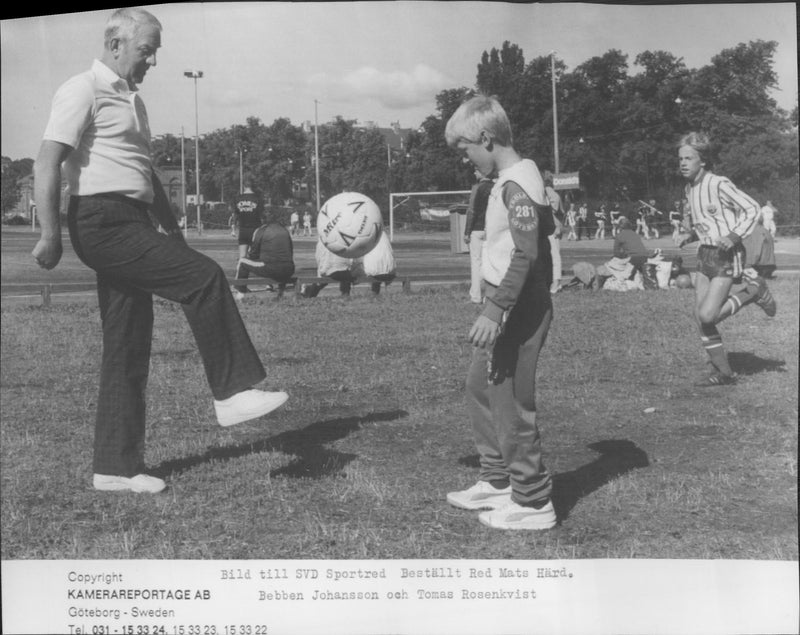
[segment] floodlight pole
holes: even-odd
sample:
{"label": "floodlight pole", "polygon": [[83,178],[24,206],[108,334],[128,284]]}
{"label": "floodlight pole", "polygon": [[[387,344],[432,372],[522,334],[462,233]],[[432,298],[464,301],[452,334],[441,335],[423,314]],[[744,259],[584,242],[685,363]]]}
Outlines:
{"label": "floodlight pole", "polygon": [[182,125],[181,130],[181,197],[182,203],[181,207],[183,216],[184,230],[184,237],[188,237],[188,221],[186,213],[186,204],[185,159],[184,136],[184,129]]}
{"label": "floodlight pole", "polygon": [[315,98],[314,102],[315,106],[315,125],[314,129],[315,151],[315,168],[316,190],[316,206],[318,212],[321,208],[320,191],[320,176],[319,153],[318,128],[318,115],[317,108],[319,103]]}
{"label": "floodlight pole", "polygon": [[184,71],[184,76],[194,80],[195,104],[195,122],[196,126],[195,145],[195,158],[196,198],[197,224],[198,230],[198,234],[202,236],[202,227],[200,205],[200,179],[199,156],[199,127],[198,106],[197,83],[197,79],[203,77],[203,71],[189,70],[191,71]]}
{"label": "floodlight pole", "polygon": [[553,114],[554,146],[555,175],[560,172],[559,165],[559,150],[558,127],[557,102],[556,91],[556,82],[554,58],[556,51],[551,51],[550,55],[551,65],[552,102]]}

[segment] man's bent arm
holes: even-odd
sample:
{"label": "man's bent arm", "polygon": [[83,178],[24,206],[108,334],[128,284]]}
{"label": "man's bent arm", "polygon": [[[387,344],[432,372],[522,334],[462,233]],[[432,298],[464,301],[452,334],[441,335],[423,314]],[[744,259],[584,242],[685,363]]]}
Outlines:
{"label": "man's bent arm", "polygon": [[161,226],[168,234],[182,237],[179,225],[173,213],[165,192],[161,183],[155,172],[156,171],[152,171],[152,185],[154,193],[154,199],[151,208],[153,214]]}
{"label": "man's bent arm", "polygon": [[72,150],[70,146],[54,141],[44,140],[34,166],[34,195],[38,218],[41,226],[41,236],[32,252],[33,257],[42,268],[51,269],[57,265],[62,255],[60,212],[61,186],[61,165]]}

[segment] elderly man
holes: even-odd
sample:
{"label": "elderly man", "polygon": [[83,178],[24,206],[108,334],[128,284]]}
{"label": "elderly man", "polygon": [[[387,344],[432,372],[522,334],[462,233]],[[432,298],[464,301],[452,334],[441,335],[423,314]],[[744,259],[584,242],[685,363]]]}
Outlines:
{"label": "elderly man", "polygon": [[[71,242],[79,258],[96,272],[103,345],[94,441],[93,484],[96,489],[155,493],[165,489],[165,481],[145,473],[144,456],[145,420],[145,391],[148,375],[153,324],[152,295],[180,303],[197,342],[213,397],[217,420],[224,427],[263,416],[283,404],[288,396],[283,392],[267,392],[251,388],[265,378],[265,372],[248,335],[222,271],[214,261],[190,248],[183,240],[163,190],[154,173],[150,156],[150,131],[146,109],[136,90],[156,60],[162,26],[152,14],[136,7],[114,11],[106,25],[103,55],[85,72],[69,79],[57,91],[35,166],[35,196],[43,232],[32,253],[37,263],[46,270],[57,266],[62,254],[61,231],[59,215],[62,166],[69,193],[67,220]],[[149,219],[148,209],[167,233],[159,232]]]}

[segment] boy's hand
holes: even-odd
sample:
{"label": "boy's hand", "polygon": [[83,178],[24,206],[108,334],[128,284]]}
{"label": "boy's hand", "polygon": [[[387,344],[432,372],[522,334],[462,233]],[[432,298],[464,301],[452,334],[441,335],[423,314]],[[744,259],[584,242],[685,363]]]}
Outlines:
{"label": "boy's hand", "polygon": [[484,348],[491,346],[495,341],[500,333],[501,325],[494,321],[482,315],[480,315],[476,320],[469,333],[468,339],[473,346]]}
{"label": "boy's hand", "polygon": [[725,251],[732,249],[735,245],[734,241],[728,236],[724,236],[719,239],[718,244],[719,248]]}

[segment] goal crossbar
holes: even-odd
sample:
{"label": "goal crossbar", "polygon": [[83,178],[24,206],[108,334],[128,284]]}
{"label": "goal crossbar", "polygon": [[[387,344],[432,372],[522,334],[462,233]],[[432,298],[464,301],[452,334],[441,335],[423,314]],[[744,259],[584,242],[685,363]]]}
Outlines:
{"label": "goal crossbar", "polygon": [[393,241],[394,233],[394,209],[405,201],[401,201],[396,206],[394,202],[396,197],[426,196],[455,195],[469,195],[472,190],[459,190],[457,191],[432,191],[410,192],[396,192],[390,193],[389,203],[390,201],[389,212],[389,221],[390,241]]}

